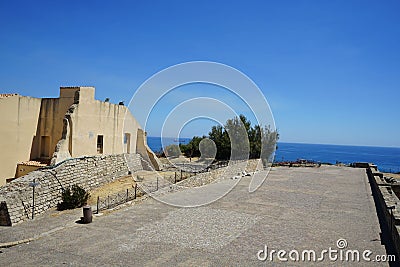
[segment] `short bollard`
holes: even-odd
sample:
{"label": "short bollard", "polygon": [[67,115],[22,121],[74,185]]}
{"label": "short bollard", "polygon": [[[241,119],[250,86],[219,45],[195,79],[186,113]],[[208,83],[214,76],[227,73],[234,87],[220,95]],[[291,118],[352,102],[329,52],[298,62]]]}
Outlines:
{"label": "short bollard", "polygon": [[92,210],[91,206],[83,206],[83,217],[81,217],[81,219],[82,223],[87,224],[87,223],[91,223],[92,221]]}

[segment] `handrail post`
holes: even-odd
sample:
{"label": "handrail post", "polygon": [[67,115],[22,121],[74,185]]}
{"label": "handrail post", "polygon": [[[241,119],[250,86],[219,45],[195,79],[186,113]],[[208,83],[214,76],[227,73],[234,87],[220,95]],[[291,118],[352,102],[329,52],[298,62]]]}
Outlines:
{"label": "handrail post", "polygon": [[137,195],[137,185],[135,182],[134,195],[134,199],[136,199]]}
{"label": "handrail post", "polygon": [[99,204],[100,198],[101,197],[97,196],[97,214],[99,214]]}
{"label": "handrail post", "polygon": [[34,215],[35,199],[35,179],[33,179],[33,188],[32,203],[32,219],[34,219]]}

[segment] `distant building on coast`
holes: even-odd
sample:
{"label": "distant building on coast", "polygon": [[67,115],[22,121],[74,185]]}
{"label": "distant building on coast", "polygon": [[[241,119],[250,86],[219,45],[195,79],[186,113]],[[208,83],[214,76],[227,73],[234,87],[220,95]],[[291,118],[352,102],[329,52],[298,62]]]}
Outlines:
{"label": "distant building on coast", "polygon": [[6,181],[24,175],[33,170],[48,165],[53,165],[68,158],[106,154],[138,153],[146,160],[152,164],[155,169],[159,169],[160,165],[158,159],[147,145],[146,134],[132,115],[127,107],[123,105],[100,101],[94,99],[95,87],[60,87],[60,98],[36,98],[12,94],[0,94],[0,146],[2,150],[0,154],[0,185],[4,185]]}

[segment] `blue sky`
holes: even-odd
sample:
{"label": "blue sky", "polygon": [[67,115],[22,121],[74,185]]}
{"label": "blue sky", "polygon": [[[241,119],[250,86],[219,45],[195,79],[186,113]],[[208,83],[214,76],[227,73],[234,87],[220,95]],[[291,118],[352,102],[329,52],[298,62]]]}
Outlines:
{"label": "blue sky", "polygon": [[[153,74],[169,66],[184,62],[198,60],[208,60],[227,64],[245,73],[260,87],[271,106],[282,141],[293,142],[384,146],[400,146],[399,102],[400,92],[400,3],[396,1],[294,1],[258,1],[235,3],[227,1],[105,1],[0,1],[0,92],[13,92],[38,97],[57,97],[59,86],[86,85],[96,86],[96,99],[111,98],[111,102],[124,101],[128,103],[136,89]],[[208,131],[199,124],[184,133],[185,135],[200,134]],[[148,128],[149,136],[157,131]]]}

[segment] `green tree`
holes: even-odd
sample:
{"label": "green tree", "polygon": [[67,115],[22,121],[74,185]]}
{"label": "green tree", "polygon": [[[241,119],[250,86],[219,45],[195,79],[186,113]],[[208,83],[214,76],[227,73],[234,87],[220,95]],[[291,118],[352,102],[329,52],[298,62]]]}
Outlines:
{"label": "green tree", "polygon": [[180,148],[183,154],[187,157],[200,157],[201,153],[200,155],[199,145],[202,139],[207,137],[203,136],[204,137],[195,136],[190,140],[188,144],[180,144]]}
{"label": "green tree", "polygon": [[250,153],[249,157],[252,158],[259,158],[261,153],[261,143],[262,145],[261,139],[262,141],[261,133],[261,129],[259,125],[255,125],[255,126],[250,128],[249,131],[250,149]]}
{"label": "green tree", "polygon": [[277,142],[279,139],[279,134],[276,130],[272,131],[271,127],[268,125],[263,128],[262,133],[262,145],[260,158],[262,159],[263,164],[265,167],[270,163],[272,163],[274,157],[274,153],[277,148]]}
{"label": "green tree", "polygon": [[215,158],[217,149],[216,146],[212,140],[208,138],[203,138],[199,144],[199,149],[201,153],[201,159],[205,160],[206,159],[213,159]]}
{"label": "green tree", "polygon": [[[245,116],[241,115],[240,117],[235,117],[232,119],[227,120],[225,126],[225,130],[229,136],[231,147],[231,151],[230,158],[235,159],[247,159],[249,156],[249,146],[248,129],[250,126],[250,122],[248,122]],[[247,123],[247,128],[245,127]]]}
{"label": "green tree", "polygon": [[[219,125],[211,127],[208,138],[213,141],[216,147],[216,153],[215,158],[218,160],[239,159],[256,158],[261,158],[265,166],[273,160],[274,152],[277,148],[276,144],[279,138],[279,134],[276,130],[272,130],[270,126],[251,125],[251,122],[243,115],[228,120],[223,127]],[[181,149],[185,155],[189,157],[201,155],[199,147],[200,142],[205,138],[205,136],[201,137],[196,136],[186,145],[181,145]]]}
{"label": "green tree", "polygon": [[167,157],[179,157],[181,153],[179,146],[175,144],[171,144],[173,145],[166,146],[164,152]]}
{"label": "green tree", "polygon": [[221,160],[226,160],[230,158],[230,154],[231,148],[230,142],[228,134],[224,129],[222,126],[218,125],[219,126],[213,126],[210,132],[209,133],[209,137],[215,144],[217,148],[216,159]]}

